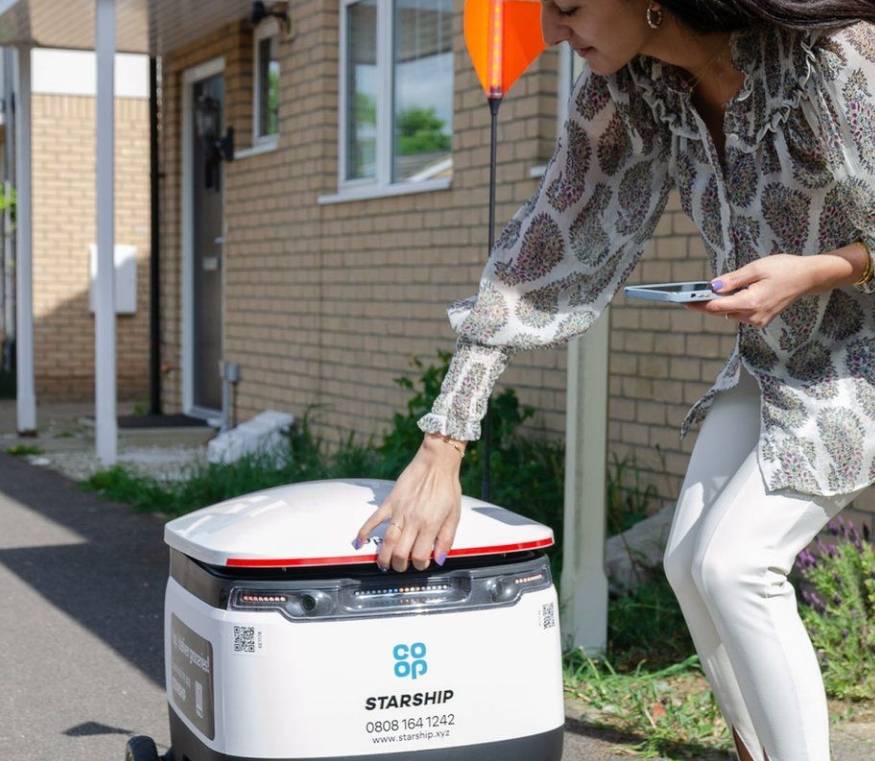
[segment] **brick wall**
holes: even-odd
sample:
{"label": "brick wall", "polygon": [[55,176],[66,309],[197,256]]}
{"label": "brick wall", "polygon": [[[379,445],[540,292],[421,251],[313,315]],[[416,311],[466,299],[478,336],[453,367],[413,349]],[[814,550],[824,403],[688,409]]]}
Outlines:
{"label": "brick wall", "polygon": [[[87,96],[36,93],[32,98],[33,256],[33,285],[35,340],[35,379],[38,398],[94,398],[94,318],[89,308],[89,243],[96,243],[95,98]],[[122,399],[145,398],[148,392],[148,342],[150,233],[148,100],[139,98],[117,98],[115,112],[116,147],[115,156],[115,243],[137,245],[137,312],[132,315],[118,315],[116,325],[118,397]]]}
{"label": "brick wall", "polygon": [[[487,249],[490,113],[463,46],[461,0],[456,1],[452,188],[440,191],[320,205],[317,197],[337,191],[338,75],[338,4],[309,0],[295,4],[296,38],[280,42],[281,87],[279,149],[226,164],[225,357],[241,364],[242,376],[238,391],[238,420],[244,420],[269,406],[301,416],[309,404],[321,403],[315,430],[332,442],[352,431],[359,442],[386,430],[394,412],[404,409],[407,395],[392,378],[417,375],[408,360],[414,355],[431,364],[438,349],[452,349],[454,339],[444,311],[452,300],[474,294]],[[625,302],[621,292],[611,306],[609,448],[618,457],[633,456],[641,469],[641,485],[653,484],[658,494],[654,509],[676,498],[696,436],[693,431],[681,445],[678,428],[688,409],[708,388],[734,346],[734,326],[675,307]],[[178,367],[179,212],[178,143],[181,71],[217,55],[226,55],[226,98],[241,146],[251,132],[251,33],[243,21],[166,60],[164,225],[164,355]],[[500,108],[496,234],[538,184],[529,171],[549,158],[555,141],[558,53],[548,49],[521,78]],[[565,424],[566,351],[559,349],[517,354],[496,388],[515,387],[522,402],[538,409],[525,428],[528,435],[563,437]],[[702,240],[673,194],[661,221],[629,283],[705,278],[708,272]],[[179,370],[172,370],[164,392],[169,406],[180,406]]]}

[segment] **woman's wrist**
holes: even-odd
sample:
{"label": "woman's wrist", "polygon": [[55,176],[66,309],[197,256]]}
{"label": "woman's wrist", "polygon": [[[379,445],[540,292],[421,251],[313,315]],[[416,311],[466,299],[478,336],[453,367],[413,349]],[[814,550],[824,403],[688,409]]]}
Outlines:
{"label": "woman's wrist", "polygon": [[811,285],[805,294],[817,294],[829,291],[836,288],[843,288],[855,284],[865,272],[870,260],[867,248],[862,243],[856,242],[847,246],[824,253],[818,256],[808,258],[812,267]]}
{"label": "woman's wrist", "polygon": [[422,447],[425,451],[437,457],[442,460],[449,460],[456,463],[460,462],[464,454],[467,442],[463,440],[458,440],[451,437],[440,434],[432,433],[426,433],[423,438]]}

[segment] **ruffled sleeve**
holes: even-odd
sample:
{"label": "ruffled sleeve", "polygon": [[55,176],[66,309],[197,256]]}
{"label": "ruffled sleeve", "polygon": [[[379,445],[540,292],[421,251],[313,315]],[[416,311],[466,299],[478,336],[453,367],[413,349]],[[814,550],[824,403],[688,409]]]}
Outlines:
{"label": "ruffled sleeve", "polygon": [[[820,125],[826,160],[836,179],[839,190],[843,197],[842,209],[869,249],[875,266],[875,26],[866,22],[858,22],[822,37],[815,46],[817,61],[817,86],[814,94],[816,118]],[[854,287],[868,294],[875,294],[875,278],[867,284]]]}
{"label": "ruffled sleeve", "polygon": [[654,125],[636,127],[628,98],[615,98],[607,78],[595,75],[586,67],[575,83],[569,102],[569,111],[537,191],[517,210],[498,237],[482,272],[477,294],[449,305],[449,321],[457,336],[455,353],[431,411],[418,420],[419,429],[468,441],[480,438],[480,425],[492,388],[513,354],[524,349],[555,347],[584,332],[592,325],[634,268],[663,211],[672,183],[668,167],[668,140],[654,139]]}

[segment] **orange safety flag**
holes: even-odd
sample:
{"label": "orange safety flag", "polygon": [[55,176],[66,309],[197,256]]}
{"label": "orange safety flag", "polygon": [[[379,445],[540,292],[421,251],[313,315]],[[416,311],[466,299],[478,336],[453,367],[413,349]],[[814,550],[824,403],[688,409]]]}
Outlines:
{"label": "orange safety flag", "polygon": [[466,0],[464,8],[464,33],[467,49],[481,84],[488,98],[501,98],[508,92],[519,77],[547,46],[543,36],[540,18],[542,0]]}

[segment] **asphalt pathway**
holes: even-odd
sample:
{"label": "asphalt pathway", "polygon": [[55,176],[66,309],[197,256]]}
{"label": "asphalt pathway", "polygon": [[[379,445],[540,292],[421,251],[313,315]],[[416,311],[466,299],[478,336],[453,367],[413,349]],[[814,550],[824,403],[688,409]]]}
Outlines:
{"label": "asphalt pathway", "polygon": [[[153,736],[161,753],[167,750],[169,735],[164,689],[162,611],[168,561],[161,520],[81,491],[75,483],[54,472],[0,453],[0,718],[0,758],[4,761],[110,761],[123,759],[125,742],[133,733]],[[569,718],[566,724],[564,761],[626,761],[637,756],[629,749],[642,738],[601,732]],[[875,748],[864,731],[835,761],[875,757]],[[703,761],[728,761],[728,755],[687,748]]]}
{"label": "asphalt pathway", "polygon": [[155,517],[135,513],[128,507],[97,499],[63,476],[0,453],[0,674],[0,759],[20,761],[124,759],[124,745],[129,734],[151,734],[163,749],[168,745],[169,733],[163,689],[163,593],[167,575],[167,551],[162,539],[163,526]]}

